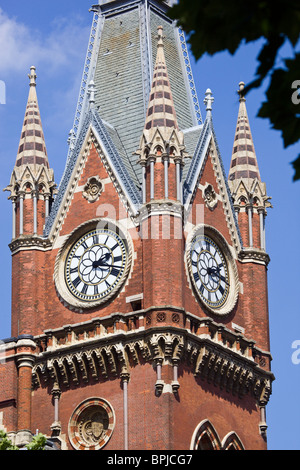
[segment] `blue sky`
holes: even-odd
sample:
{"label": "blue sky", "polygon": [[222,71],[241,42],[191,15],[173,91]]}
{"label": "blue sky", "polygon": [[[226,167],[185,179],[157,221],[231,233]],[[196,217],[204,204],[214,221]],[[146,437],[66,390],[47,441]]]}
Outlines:
{"label": "blue sky", "polygon": [[[45,2],[38,0],[0,0],[0,80],[6,84],[5,104],[0,104],[0,188],[5,188],[9,182],[16,157],[29,89],[27,75],[32,64],[37,68],[37,90],[43,126],[50,163],[55,173],[55,181],[59,183],[66,161],[68,132],[72,128],[92,18],[92,13],[88,12],[93,0],[69,0]],[[260,105],[265,98],[265,88],[250,92],[246,103],[262,180],[266,182],[268,195],[272,196],[273,209],[269,210],[266,222],[267,250],[271,259],[268,272],[271,348],[273,358],[272,369],[276,377],[271,398],[267,408],[268,436],[268,449],[300,450],[300,434],[299,430],[300,414],[299,396],[300,384],[300,365],[292,363],[292,344],[296,341],[300,342],[299,273],[300,260],[299,233],[300,226],[299,211],[300,182],[292,183],[293,171],[290,163],[299,154],[299,144],[284,150],[280,132],[271,129],[268,121],[256,117]],[[228,173],[238,112],[238,97],[236,93],[240,81],[248,82],[253,79],[257,64],[256,59],[262,42],[241,46],[234,57],[225,52],[211,57],[204,56],[196,65],[190,56],[203,119],[205,118],[204,95],[206,89],[210,88],[214,94],[213,115],[214,125],[225,168]],[[0,191],[1,224],[0,229],[2,306],[0,315],[0,339],[10,337],[11,254],[8,245],[11,239],[12,228],[11,204],[7,199],[8,194]],[[291,52],[287,46],[281,50],[281,58],[289,57]]]}

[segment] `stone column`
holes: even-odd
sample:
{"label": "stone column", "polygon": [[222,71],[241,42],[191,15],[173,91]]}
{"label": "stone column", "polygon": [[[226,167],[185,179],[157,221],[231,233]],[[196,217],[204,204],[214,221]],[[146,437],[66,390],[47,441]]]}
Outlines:
{"label": "stone column", "polygon": [[124,427],[124,450],[128,450],[128,391],[129,373],[125,372],[121,374],[121,375],[123,390],[123,407]]}
{"label": "stone column", "polygon": [[59,402],[61,394],[61,391],[59,386],[57,382],[55,382],[51,392],[53,397],[54,407],[54,421],[51,426],[52,434],[53,436],[57,436],[60,434],[61,428],[61,424],[59,418]]}
{"label": "stone column", "polygon": [[32,371],[35,361],[35,353],[36,345],[32,337],[25,335],[18,337],[16,348],[16,360],[18,371],[17,420],[17,428],[16,445],[21,447],[30,442],[32,438],[31,425],[31,403],[32,381]]}

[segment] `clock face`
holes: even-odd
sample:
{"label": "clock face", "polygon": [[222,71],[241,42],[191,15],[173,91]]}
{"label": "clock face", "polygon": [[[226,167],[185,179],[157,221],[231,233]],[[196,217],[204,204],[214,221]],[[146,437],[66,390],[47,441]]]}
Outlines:
{"label": "clock face", "polygon": [[125,242],[115,231],[103,228],[97,228],[86,233],[73,244],[66,258],[65,265],[65,282],[70,294],[82,302],[91,303],[100,300],[104,300],[120,287],[124,277],[128,261],[127,249]]}
{"label": "clock face", "polygon": [[212,309],[219,309],[226,303],[229,294],[230,284],[229,272],[226,260],[220,248],[210,237],[201,234],[194,237],[191,244],[190,253],[191,268],[190,269],[194,285],[202,301]]}

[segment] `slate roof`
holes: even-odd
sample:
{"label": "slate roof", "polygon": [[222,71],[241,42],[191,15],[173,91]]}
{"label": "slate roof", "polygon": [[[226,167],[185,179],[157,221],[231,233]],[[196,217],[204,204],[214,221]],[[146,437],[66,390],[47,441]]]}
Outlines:
{"label": "slate roof", "polygon": [[[191,156],[184,168],[183,177],[187,175],[204,126],[196,114],[195,103],[199,101],[191,91],[191,74],[187,69],[189,62],[181,35],[175,25],[167,16],[167,6],[152,0],[119,0],[102,2],[94,6],[95,12],[85,68],[89,64],[89,71],[83,73],[83,82],[81,88],[81,99],[83,103],[77,134],[69,153],[65,170],[50,216],[46,222],[45,235],[49,234],[65,190],[67,178],[79,153],[79,143],[82,139],[82,134],[87,122],[86,118],[89,114],[88,90],[87,81],[93,80],[96,89],[94,114],[99,116],[102,131],[105,135],[105,140],[110,142],[108,152],[117,157],[123,175],[127,175],[128,181],[122,181],[125,186],[136,192],[134,199],[139,201],[142,177],[142,170],[136,154],[145,123],[154,68],[157,45],[157,27],[163,26],[165,56],[179,129],[184,132],[186,149]],[[90,51],[90,44],[94,44],[94,51]],[[83,100],[82,93],[85,88],[85,95]],[[94,27],[96,17],[98,26]]]}

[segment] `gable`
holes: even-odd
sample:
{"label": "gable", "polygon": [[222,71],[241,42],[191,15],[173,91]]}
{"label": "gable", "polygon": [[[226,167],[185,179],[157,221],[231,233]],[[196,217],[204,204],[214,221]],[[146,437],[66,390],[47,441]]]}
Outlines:
{"label": "gable", "polygon": [[139,191],[132,180],[118,153],[112,143],[101,120],[96,118],[95,113],[90,113],[82,130],[73,153],[68,161],[58,192],[45,227],[45,234],[53,243],[59,234],[67,234],[77,225],[90,218],[100,217],[102,213],[99,208],[98,197],[94,200],[88,197],[91,190],[87,186],[94,182],[98,188],[101,205],[109,204],[113,213],[118,218],[124,216],[123,209],[133,216],[138,210],[140,203]]}
{"label": "gable", "polygon": [[224,169],[212,124],[211,119],[207,118],[200,136],[196,152],[191,162],[187,176],[184,182],[184,204],[188,222],[194,226],[201,223],[213,226],[220,231],[237,253],[241,250],[242,246],[241,238],[232,202],[231,194],[229,190]]}

